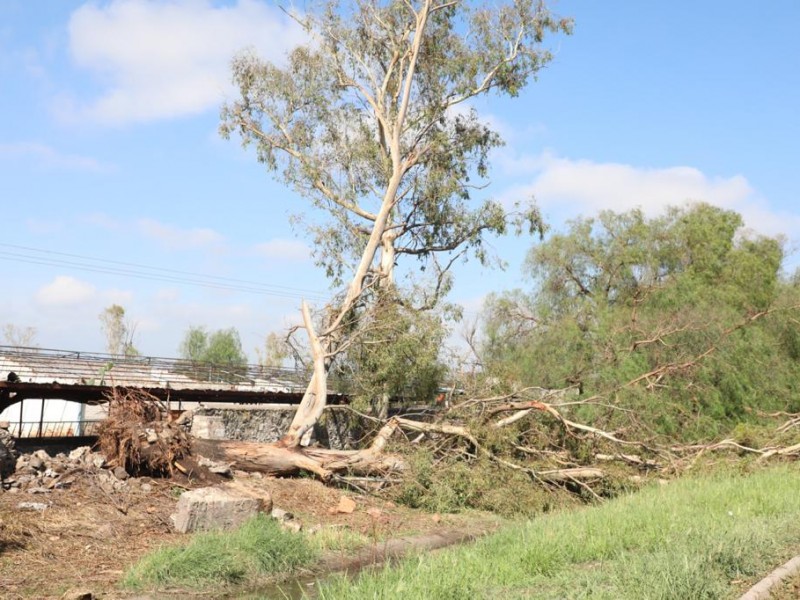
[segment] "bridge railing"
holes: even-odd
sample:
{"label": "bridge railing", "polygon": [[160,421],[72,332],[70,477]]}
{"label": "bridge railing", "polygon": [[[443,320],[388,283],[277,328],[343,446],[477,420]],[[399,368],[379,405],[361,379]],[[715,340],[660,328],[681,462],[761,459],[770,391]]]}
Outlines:
{"label": "bridge railing", "polygon": [[[101,353],[0,345],[0,378],[17,378],[20,382],[41,381],[69,384],[96,385],[125,385],[141,387],[189,386],[200,384],[232,385],[250,387],[274,386],[300,390],[304,389],[310,376],[310,370],[263,366],[256,364],[239,365],[206,363],[182,359],[146,356],[123,356]],[[328,386],[335,392],[338,380],[331,379]]]}
{"label": "bridge railing", "polygon": [[92,436],[97,434],[97,427],[103,420],[75,420],[71,421],[31,421],[15,422],[9,423],[9,433],[16,438],[44,438],[67,437]]}

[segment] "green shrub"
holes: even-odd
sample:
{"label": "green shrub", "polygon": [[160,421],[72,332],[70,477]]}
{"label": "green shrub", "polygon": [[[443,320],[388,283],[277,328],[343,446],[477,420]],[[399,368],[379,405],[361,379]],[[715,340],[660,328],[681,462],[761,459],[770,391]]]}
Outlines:
{"label": "green shrub", "polygon": [[561,489],[549,490],[533,483],[531,477],[523,473],[503,468],[485,458],[466,462],[459,456],[435,460],[428,450],[419,450],[408,457],[409,471],[404,482],[395,493],[395,499],[398,503],[432,512],[453,513],[469,509],[489,511],[503,516],[530,515],[549,511],[557,507],[576,503],[577,499]]}

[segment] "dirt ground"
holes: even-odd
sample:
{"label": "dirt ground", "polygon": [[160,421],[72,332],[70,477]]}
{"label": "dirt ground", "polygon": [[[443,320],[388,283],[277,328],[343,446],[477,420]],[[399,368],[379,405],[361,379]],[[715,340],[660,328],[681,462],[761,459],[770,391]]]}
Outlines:
{"label": "dirt ground", "polygon": [[[147,552],[166,544],[180,543],[189,537],[173,531],[170,518],[181,492],[210,483],[179,474],[177,479],[130,478],[122,489],[109,491],[95,472],[86,471],[77,475],[70,487],[42,493],[0,491],[0,599],[61,598],[67,593],[84,590],[102,598],[125,598],[130,596],[116,587],[126,569]],[[444,517],[417,512],[371,496],[355,494],[331,487],[309,478],[281,479],[263,477],[259,474],[237,473],[237,477],[266,490],[272,495],[274,506],[292,512],[306,530],[322,527],[345,528],[381,540],[410,534],[431,533],[468,524],[475,517],[454,515]],[[356,501],[355,510],[351,514],[332,513],[344,494]],[[47,508],[26,508],[20,503],[41,503]]]}

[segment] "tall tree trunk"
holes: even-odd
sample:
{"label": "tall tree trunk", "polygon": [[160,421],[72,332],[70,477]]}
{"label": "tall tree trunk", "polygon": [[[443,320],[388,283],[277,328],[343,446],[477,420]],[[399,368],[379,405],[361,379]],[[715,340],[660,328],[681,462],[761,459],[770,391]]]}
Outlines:
{"label": "tall tree trunk", "polygon": [[282,447],[293,448],[303,445],[308,445],[310,433],[322,414],[327,403],[327,375],[333,359],[342,340],[341,327],[346,316],[356,303],[363,292],[366,279],[380,247],[381,251],[381,270],[386,265],[390,278],[393,274],[394,260],[394,236],[386,236],[386,226],[394,204],[399,183],[402,177],[401,170],[397,168],[387,187],[381,207],[376,218],[368,241],[342,304],[337,308],[330,322],[320,336],[316,334],[307,304],[303,302],[302,307],[303,323],[308,335],[313,357],[314,371],[305,391],[304,396],[287,433],[276,444]]}

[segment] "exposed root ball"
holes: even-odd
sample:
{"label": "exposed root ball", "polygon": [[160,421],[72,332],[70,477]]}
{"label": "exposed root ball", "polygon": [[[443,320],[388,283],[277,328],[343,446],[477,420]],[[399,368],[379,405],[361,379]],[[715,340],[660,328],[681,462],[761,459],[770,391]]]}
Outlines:
{"label": "exposed root ball", "polygon": [[172,475],[174,461],[188,454],[190,450],[190,443],[186,433],[179,427],[165,421],[166,409],[159,399],[141,390],[114,387],[108,394],[109,404],[109,416],[99,428],[98,437],[99,448],[109,462],[124,467],[130,474]]}

